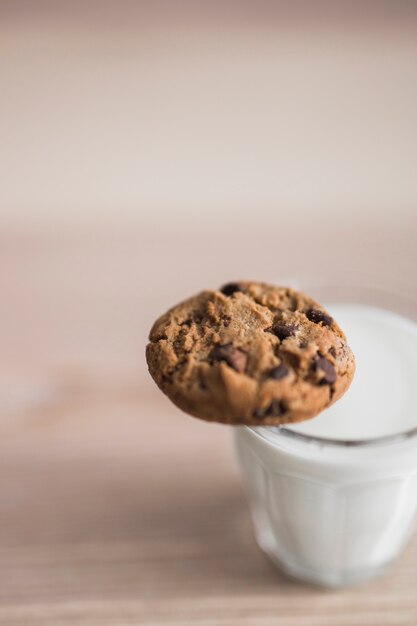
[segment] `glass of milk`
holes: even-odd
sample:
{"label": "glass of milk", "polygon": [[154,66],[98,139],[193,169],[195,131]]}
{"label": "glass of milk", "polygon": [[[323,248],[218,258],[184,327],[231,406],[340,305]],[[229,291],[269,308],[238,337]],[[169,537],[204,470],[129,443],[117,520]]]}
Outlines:
{"label": "glass of milk", "polygon": [[356,359],[356,374],[351,386],[343,398],[316,418],[293,426],[277,427],[240,427],[235,429],[237,452],[247,491],[258,544],[281,569],[292,577],[317,584],[332,587],[355,584],[383,573],[401,552],[414,531],[417,508],[417,327],[416,319],[417,304],[399,296],[372,289],[340,287],[304,290],[325,305],[345,332]]}

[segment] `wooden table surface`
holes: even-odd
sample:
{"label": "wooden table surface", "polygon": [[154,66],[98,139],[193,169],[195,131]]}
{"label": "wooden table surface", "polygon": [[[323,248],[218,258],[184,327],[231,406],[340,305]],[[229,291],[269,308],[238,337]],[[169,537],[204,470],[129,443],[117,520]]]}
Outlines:
{"label": "wooden table surface", "polygon": [[[131,284],[121,271],[140,263],[136,245],[71,241],[67,246],[17,237],[2,240],[2,261],[9,267],[1,282],[5,304],[1,338],[4,347],[1,365],[0,487],[0,624],[44,626],[204,625],[235,626],[415,626],[417,622],[417,538],[385,577],[360,587],[337,591],[323,590],[292,582],[281,575],[255,545],[248,511],[235,462],[230,429],[190,419],[172,407],[142,375],[142,341],[147,329],[136,332],[134,322],[141,300],[141,288],[132,300]],[[153,318],[159,305],[147,300],[145,317]]]}

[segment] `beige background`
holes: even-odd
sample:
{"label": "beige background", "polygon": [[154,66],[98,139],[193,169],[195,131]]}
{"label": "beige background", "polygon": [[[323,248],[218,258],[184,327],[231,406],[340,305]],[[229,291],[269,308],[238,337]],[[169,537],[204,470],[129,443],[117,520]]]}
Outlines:
{"label": "beige background", "polygon": [[358,282],[417,297],[416,262],[417,4],[406,2],[92,2],[4,2],[0,3],[0,294],[0,623],[8,626],[74,624],[85,626],[165,625],[408,626],[417,623],[416,575],[417,549],[415,540],[387,577],[363,587],[331,593],[291,583],[275,571],[255,546],[228,429],[187,418],[160,395],[147,375],[143,353],[150,324],[166,307],[199,289],[241,277],[293,283]]}
{"label": "beige background", "polygon": [[283,218],[332,220],[359,219],[365,214],[377,221],[414,216],[417,197],[416,171],[417,153],[417,80],[417,8],[414,2],[307,2],[198,2],[28,2],[3,0],[0,6],[0,40],[1,82],[0,117],[2,144],[0,206],[8,221],[62,221],[133,218],[141,222],[171,223],[188,219],[217,223],[227,216],[248,221],[263,219],[276,224]]}

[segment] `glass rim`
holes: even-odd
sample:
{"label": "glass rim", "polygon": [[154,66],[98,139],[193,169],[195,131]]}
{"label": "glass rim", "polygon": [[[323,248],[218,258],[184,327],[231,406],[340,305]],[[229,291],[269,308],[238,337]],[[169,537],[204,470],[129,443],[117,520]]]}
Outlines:
{"label": "glass rim", "polygon": [[262,431],[267,430],[271,433],[272,429],[277,429],[272,434],[278,437],[282,436],[309,444],[316,444],[322,447],[327,446],[346,448],[362,448],[395,444],[409,440],[417,436],[417,426],[406,431],[389,435],[385,435],[372,438],[360,439],[342,439],[328,438],[305,434],[290,430],[283,425],[277,426],[245,426],[248,430],[252,431],[255,435],[260,436],[265,439],[270,439]]}

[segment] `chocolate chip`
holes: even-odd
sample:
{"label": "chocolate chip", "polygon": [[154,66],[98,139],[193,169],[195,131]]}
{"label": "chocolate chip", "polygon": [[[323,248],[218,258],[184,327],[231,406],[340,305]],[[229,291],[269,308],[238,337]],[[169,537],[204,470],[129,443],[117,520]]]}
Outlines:
{"label": "chocolate chip", "polygon": [[193,318],[196,323],[199,324],[202,322],[205,316],[205,312],[201,311],[195,311],[193,315]]}
{"label": "chocolate chip", "polygon": [[269,333],[270,332],[275,335],[282,341],[287,338],[295,334],[297,328],[293,325],[276,324],[270,328],[266,329]]}
{"label": "chocolate chip", "polygon": [[336,358],[336,351],[335,346],[334,348],[333,346],[329,348],[328,353],[334,358]]}
{"label": "chocolate chip", "polygon": [[243,292],[242,286],[237,283],[228,283],[221,287],[220,292],[227,296],[230,296],[237,292]]}
{"label": "chocolate chip", "polygon": [[320,384],[333,384],[337,378],[337,374],[335,369],[332,363],[323,357],[319,357],[316,362],[316,369],[320,369],[324,374],[323,378],[321,379]]}
{"label": "chocolate chip", "polygon": [[240,373],[244,372],[247,362],[247,354],[243,351],[235,347],[230,343],[228,344],[215,346],[211,354],[213,361],[223,361],[225,362],[236,371]]}
{"label": "chocolate chip", "polygon": [[279,380],[287,376],[289,372],[288,368],[282,363],[280,365],[272,369],[269,373],[269,377],[275,380]]}
{"label": "chocolate chip", "polygon": [[269,406],[263,409],[258,409],[253,413],[254,417],[259,418],[257,419],[262,419],[266,417],[279,417],[286,412],[286,408],[284,404],[279,400],[273,400]]}
{"label": "chocolate chip", "polygon": [[306,315],[309,320],[317,324],[321,323],[325,326],[329,326],[333,323],[333,319],[323,311],[316,309],[310,309],[306,311]]}
{"label": "chocolate chip", "polygon": [[278,417],[285,413],[286,409],[284,405],[281,401],[277,400],[274,400],[269,406],[266,411],[266,416],[269,416]]}

